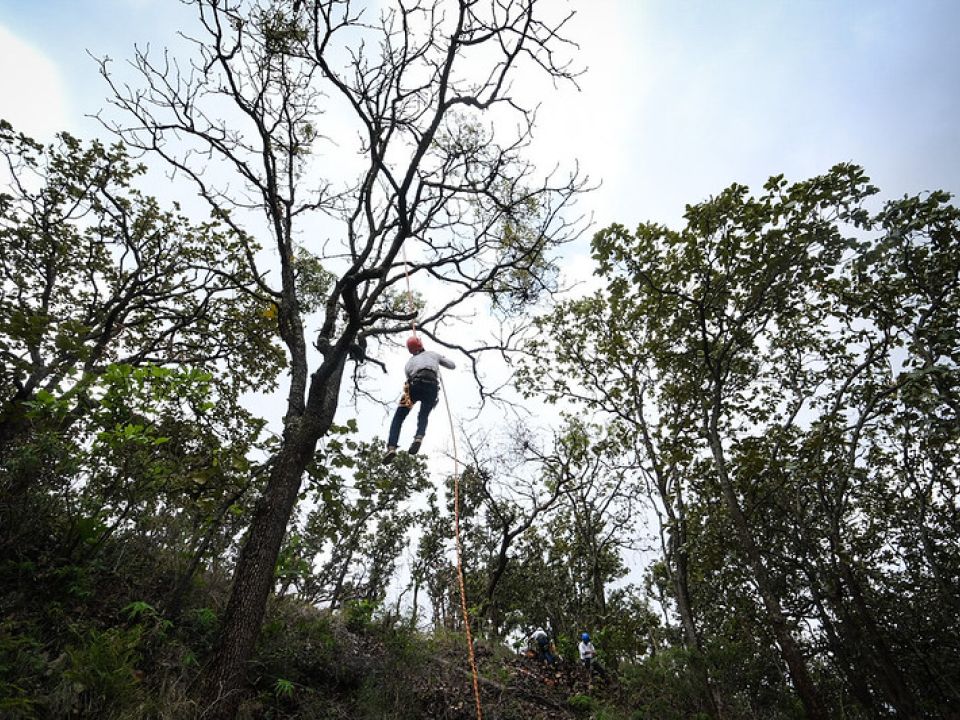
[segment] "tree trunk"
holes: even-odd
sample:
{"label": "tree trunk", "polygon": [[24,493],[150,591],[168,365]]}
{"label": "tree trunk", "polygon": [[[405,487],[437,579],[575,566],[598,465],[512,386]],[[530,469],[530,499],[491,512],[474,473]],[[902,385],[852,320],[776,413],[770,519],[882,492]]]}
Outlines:
{"label": "tree trunk", "polygon": [[652,625],[648,627],[648,636],[650,643],[651,657],[656,657],[660,649],[658,640],[654,631],[654,627]]}
{"label": "tree trunk", "polygon": [[600,561],[599,551],[594,557],[591,569],[591,591],[594,608],[598,619],[603,619],[606,615],[606,599],[604,578],[599,565]]}
{"label": "tree trunk", "polygon": [[417,627],[419,610],[419,592],[421,583],[419,577],[415,575],[413,582],[413,591],[411,617],[410,627],[412,631],[416,631]]}
{"label": "tree trunk", "polygon": [[342,603],[343,588],[353,555],[352,546],[348,551],[346,556],[341,563],[340,570],[338,574],[335,586],[331,594],[329,605],[329,609],[333,610],[339,607]]}
{"label": "tree trunk", "polygon": [[683,539],[679,537],[680,531],[668,530],[669,537],[675,569],[671,574],[679,612],[684,630],[687,647],[691,651],[692,663],[692,670],[707,692],[706,698],[710,706],[709,711],[712,716],[719,719],[723,717],[724,702],[715,684],[711,681],[703,651],[702,641],[694,619],[688,583],[688,559],[686,551],[682,549]]}
{"label": "tree trunk", "polygon": [[276,561],[299,490],[303,471],[315,446],[315,440],[311,443],[301,426],[286,438],[273,466],[264,494],[259,502],[238,562],[232,591],[221,629],[221,642],[206,679],[205,698],[210,706],[209,718],[228,718],[232,716],[240,683],[238,679],[243,677],[246,662],[252,653],[260,630],[267,600],[274,583]]}
{"label": "tree trunk", "polygon": [[813,720],[826,720],[828,716],[823,706],[820,695],[809,674],[805,660],[791,633],[780,601],[774,592],[759,549],[753,537],[728,473],[725,457],[717,428],[718,417],[716,405],[705,427],[723,497],[732,519],[739,544],[746,557],[758,589],[768,622],[780,647],[781,656],[787,665],[791,680],[809,718]]}
{"label": "tree trunk", "polygon": [[856,639],[856,635],[849,637],[849,633],[845,632],[847,623],[841,623],[841,627],[838,631],[826,608],[827,599],[821,591],[817,578],[818,571],[823,572],[820,568],[808,569],[806,573],[812,598],[819,618],[837,666],[845,678],[850,690],[868,716],[877,718],[878,712],[869,687],[865,681],[864,674],[858,664],[857,659],[850,653],[850,646],[856,653],[860,648],[860,644]]}
{"label": "tree trunk", "polygon": [[268,598],[275,582],[277,561],[289,521],[297,501],[303,475],[316,450],[317,441],[330,429],[337,409],[341,382],[349,347],[354,341],[360,326],[349,324],[334,347],[328,346],[322,363],[308,379],[304,334],[297,303],[293,270],[289,263],[282,264],[285,297],[279,311],[279,329],[291,356],[290,379],[284,430],[280,447],[272,461],[268,480],[257,506],[235,569],[233,585],[220,632],[219,647],[202,677],[201,699],[206,707],[205,720],[233,720],[239,702],[247,663],[252,654],[260,632]]}
{"label": "tree trunk", "polygon": [[499,628],[499,614],[495,599],[496,590],[509,562],[508,551],[514,535],[505,527],[502,531],[497,557],[492,570],[489,576],[484,595],[482,613],[488,624],[492,629],[488,635],[489,640],[495,638]]}
{"label": "tree trunk", "polygon": [[234,717],[245,673],[245,667],[254,649],[261,628],[267,601],[274,584],[276,563],[289,520],[297,500],[303,473],[315,450],[317,440],[325,430],[319,418],[305,414],[297,421],[288,423],[283,442],[273,463],[268,481],[257,507],[236,567],[233,587],[220,631],[220,645],[205,674],[202,698],[209,708],[204,717],[213,720],[229,720]]}
{"label": "tree trunk", "polygon": [[[668,519],[666,527],[667,541],[664,550],[666,568],[673,586],[678,609],[683,627],[686,645],[692,654],[692,670],[705,689],[709,713],[718,720],[724,716],[724,702],[719,690],[711,679],[703,651],[702,639],[695,621],[689,587],[689,557],[686,549],[686,520],[681,483],[677,480],[674,493],[670,492],[667,475],[660,462],[659,455],[655,448],[641,410],[640,421],[641,436],[655,474],[657,491]],[[664,605],[663,597],[660,604]]]}
{"label": "tree trunk", "polygon": [[846,559],[840,557],[839,564],[841,577],[848,588],[855,612],[858,619],[857,624],[862,627],[869,645],[872,649],[872,659],[878,669],[878,675],[889,703],[904,717],[920,717],[913,695],[877,623],[872,611],[868,606],[861,590],[860,585]]}

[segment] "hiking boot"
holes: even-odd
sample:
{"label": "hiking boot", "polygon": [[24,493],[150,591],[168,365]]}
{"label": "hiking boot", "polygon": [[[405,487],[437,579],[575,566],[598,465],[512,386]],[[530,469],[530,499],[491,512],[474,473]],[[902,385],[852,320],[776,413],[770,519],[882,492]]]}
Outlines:
{"label": "hiking boot", "polygon": [[388,448],[382,459],[382,464],[390,464],[394,459],[396,455],[397,451],[397,447],[388,447]]}
{"label": "hiking boot", "polygon": [[413,455],[417,454],[421,446],[422,438],[415,438],[408,450],[409,454]]}

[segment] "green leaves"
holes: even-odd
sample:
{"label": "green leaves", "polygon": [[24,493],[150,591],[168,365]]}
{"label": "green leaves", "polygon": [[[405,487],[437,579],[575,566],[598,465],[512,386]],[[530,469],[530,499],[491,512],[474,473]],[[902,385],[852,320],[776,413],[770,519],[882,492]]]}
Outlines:
{"label": "green leaves", "polygon": [[245,388],[270,386],[283,363],[272,333],[262,332],[259,304],[250,292],[255,284],[247,262],[247,251],[255,251],[255,244],[238,238],[218,221],[194,224],[175,209],[164,210],[155,199],[141,194],[133,185],[145,169],[132,163],[121,145],[107,147],[98,142],[84,143],[64,133],[48,148],[14,133],[8,124],[0,130],[0,151],[10,168],[14,181],[0,203],[0,274],[4,278],[0,300],[0,361],[9,372],[0,377],[0,426],[4,443],[25,430],[22,412],[38,391],[82,395],[84,384],[112,365],[173,365],[219,371],[223,395],[236,394]]}
{"label": "green leaves", "polygon": [[297,281],[297,294],[301,307],[302,312],[307,313],[315,312],[322,308],[333,285],[336,280],[336,276],[324,267],[322,260],[302,247],[297,247],[294,262]]}
{"label": "green leaves", "polygon": [[278,697],[288,697],[292,695],[295,687],[293,682],[281,678],[277,678],[274,685],[274,694]]}
{"label": "green leaves", "polygon": [[64,676],[71,684],[69,691],[76,695],[77,704],[98,715],[135,703],[136,689],[139,680],[135,668],[140,659],[141,628],[138,624],[129,630],[110,628],[104,631],[91,630],[66,649],[69,666],[64,672]]}
{"label": "green leaves", "polygon": [[[936,192],[888,202],[872,212],[865,202],[877,193],[860,167],[842,163],[821,176],[794,183],[772,176],[758,196],[736,183],[705,202],[688,206],[680,230],[647,223],[631,232],[616,224],[596,233],[591,247],[605,288],[589,298],[565,302],[539,321],[545,336],[535,341],[520,373],[529,394],[539,390],[552,400],[571,399],[633,430],[636,469],[657,492],[670,582],[662,588],[676,596],[687,582],[690,613],[702,623],[706,644],[730,645],[746,625],[771,631],[770,604],[778,603],[808,628],[837,622],[839,635],[812,637],[814,646],[830,646],[833,658],[848,653],[882,666],[882,648],[906,641],[894,624],[871,650],[859,646],[862,631],[896,604],[903,624],[901,607],[953,601],[925,578],[925,567],[956,568],[960,557],[929,538],[946,538],[950,503],[957,495],[951,475],[960,438],[960,332],[960,216],[946,193]],[[881,671],[866,682],[892,703],[910,703],[886,688]],[[931,638],[944,631],[943,620],[914,621],[913,630]],[[741,589],[747,583],[764,593],[765,607]]]}

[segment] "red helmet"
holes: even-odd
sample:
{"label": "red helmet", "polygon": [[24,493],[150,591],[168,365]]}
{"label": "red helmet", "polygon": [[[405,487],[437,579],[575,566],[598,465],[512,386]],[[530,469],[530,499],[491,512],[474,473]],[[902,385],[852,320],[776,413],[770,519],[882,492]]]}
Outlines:
{"label": "red helmet", "polygon": [[415,354],[424,350],[422,341],[416,336],[412,336],[406,340],[406,344],[407,348],[411,354]]}

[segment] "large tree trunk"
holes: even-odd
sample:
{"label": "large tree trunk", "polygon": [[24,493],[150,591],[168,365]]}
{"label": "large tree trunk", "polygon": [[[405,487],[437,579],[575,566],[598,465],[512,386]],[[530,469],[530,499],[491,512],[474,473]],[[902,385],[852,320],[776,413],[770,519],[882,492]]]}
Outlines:
{"label": "large tree trunk", "polygon": [[828,716],[824,708],[818,691],[811,678],[804,658],[789,628],[787,620],[779,599],[772,588],[772,584],[729,475],[718,429],[718,404],[714,406],[709,418],[704,424],[724,500],[732,520],[740,548],[744,553],[761,597],[767,620],[780,647],[780,654],[787,665],[791,680],[809,718],[813,720],[826,720]]}
{"label": "large tree trunk", "polygon": [[[289,520],[295,507],[304,471],[315,452],[317,441],[329,430],[335,414],[346,354],[345,350],[335,358],[328,358],[313,375],[305,411],[296,415],[288,415],[281,445],[273,460],[268,481],[258,504],[236,566],[233,586],[221,628],[219,648],[203,676],[202,699],[208,709],[203,717],[209,720],[232,720],[239,701],[247,663],[253,652],[262,624],[268,598],[274,585],[276,565]],[[301,366],[294,369],[294,374],[305,369]]]}
{"label": "large tree trunk", "polygon": [[246,664],[252,653],[259,635],[268,598],[274,584],[276,562],[299,491],[303,473],[314,451],[319,434],[316,419],[308,421],[306,415],[299,424],[290,425],[272,467],[269,479],[255,513],[237,564],[232,592],[226,610],[220,633],[220,645],[206,675],[203,697],[210,709],[204,717],[227,720],[234,716]]}

